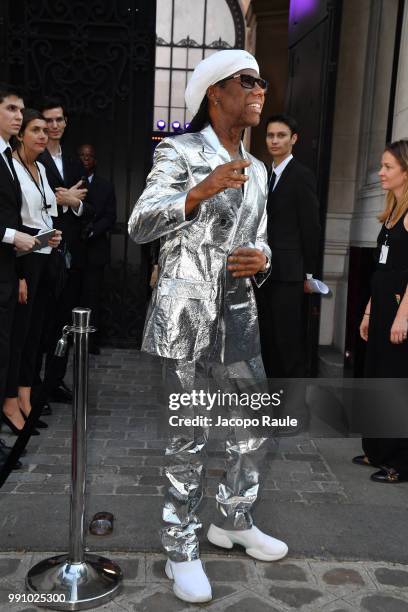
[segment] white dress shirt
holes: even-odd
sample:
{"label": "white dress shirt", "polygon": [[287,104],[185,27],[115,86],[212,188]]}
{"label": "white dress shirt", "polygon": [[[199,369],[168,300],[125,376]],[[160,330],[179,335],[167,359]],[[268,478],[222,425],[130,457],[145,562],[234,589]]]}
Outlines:
{"label": "white dress shirt", "polygon": [[[3,158],[10,173],[14,181],[14,178],[10,167],[9,162],[5,154],[6,149],[9,148],[11,152],[11,148],[8,142],[4,140],[2,136],[0,136],[0,151]],[[15,233],[16,229],[6,228],[5,233],[1,241],[8,244],[14,244]]]}
{"label": "white dress shirt", "polygon": [[[24,167],[18,160],[13,158],[13,162],[16,173],[20,183],[22,194],[22,202],[21,215],[23,225],[34,229],[38,229],[40,232],[47,231],[53,228],[53,216],[58,216],[58,213],[55,195],[48,183],[45,168],[39,161],[37,163],[42,179],[39,186],[42,191],[43,184],[46,204],[52,207],[44,210],[44,202],[40,192],[33,182],[32,178]],[[50,254],[52,248],[47,246],[35,252],[37,253]]]}
{"label": "white dress shirt", "polygon": [[[64,180],[64,172],[63,167],[62,150],[60,145],[59,149],[56,154],[50,154],[55,164],[62,179]],[[82,201],[78,208],[71,207],[73,212],[78,216],[81,216],[83,213],[83,206]],[[68,206],[62,206],[63,214],[67,212],[69,208]]]}
{"label": "white dress shirt", "polygon": [[282,174],[289,162],[293,159],[293,155],[291,154],[286,158],[279,164],[275,167],[275,165],[273,162],[272,166],[272,172],[274,172],[276,176],[276,177],[272,191],[276,188],[278,182]]}
{"label": "white dress shirt", "polygon": [[60,175],[61,175],[62,179],[64,179],[63,163],[62,156],[62,151],[60,146],[59,145],[59,149],[56,154],[54,154],[50,153],[53,160],[57,168]]}

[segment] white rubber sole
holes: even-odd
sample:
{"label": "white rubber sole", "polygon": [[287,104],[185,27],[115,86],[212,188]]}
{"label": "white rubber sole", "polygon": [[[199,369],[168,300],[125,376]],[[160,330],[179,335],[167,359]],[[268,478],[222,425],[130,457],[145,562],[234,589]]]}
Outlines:
{"label": "white rubber sole", "polygon": [[[176,596],[180,599],[187,602],[192,603],[204,603],[212,600],[212,594],[208,596],[192,596],[183,592],[178,586],[176,582],[174,582],[173,587],[173,591]],[[166,575],[169,579],[174,581],[174,578],[170,562],[167,560],[165,567],[165,571]]]}
{"label": "white rubber sole", "polygon": [[[231,549],[235,544],[223,530],[211,524],[207,534],[207,539],[213,544],[222,548]],[[285,557],[288,552],[288,548],[285,544],[286,548],[279,553],[273,554],[266,554],[255,548],[245,547],[246,554],[258,560],[265,561],[276,561]]]}

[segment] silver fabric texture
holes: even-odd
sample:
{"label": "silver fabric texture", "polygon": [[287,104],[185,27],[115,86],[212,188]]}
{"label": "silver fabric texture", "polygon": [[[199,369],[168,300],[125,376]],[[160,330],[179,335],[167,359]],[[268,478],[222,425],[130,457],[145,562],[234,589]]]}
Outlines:
{"label": "silver fabric texture", "polygon": [[[206,472],[205,468],[206,448],[209,437],[209,427],[177,427],[167,443],[165,475],[169,481],[162,514],[165,526],[161,531],[162,545],[172,561],[190,561],[199,558],[199,544],[196,531],[202,527],[197,512],[205,491]],[[245,530],[252,526],[251,508],[258,498],[260,479],[268,446],[266,438],[257,437],[255,432],[238,427],[225,427],[225,470],[218,487],[216,498],[219,520],[214,522],[227,530]],[[188,392],[195,388],[216,387],[224,392],[240,392],[240,381],[247,380],[264,382],[265,376],[261,356],[227,366],[211,362],[191,362],[163,359],[163,377],[165,393]],[[194,417],[193,406],[184,406],[179,412],[184,417]],[[242,416],[238,407],[225,410],[225,417]]]}
{"label": "silver fabric texture", "polygon": [[[266,225],[267,176],[264,164],[241,149],[241,155],[252,162],[246,170],[249,179],[242,190],[228,189],[201,203],[192,218],[185,218],[185,201],[189,190],[204,179],[219,165],[232,161],[229,155],[210,126],[198,133],[187,134],[165,139],[157,146],[152,170],[148,177],[146,187],[134,208],[129,221],[129,234],[137,243],[146,243],[160,238],[159,277],[157,285],[153,292],[145,324],[142,350],[167,358],[191,361],[197,359],[234,363],[255,357],[260,351],[256,304],[251,279],[234,279],[226,269],[228,255],[239,246],[254,246],[264,251],[270,261],[271,255],[266,239]],[[269,272],[252,279],[259,286],[267,277]]]}
{"label": "silver fabric texture", "polygon": [[[201,203],[188,219],[185,215],[185,202],[189,190],[202,181],[218,166],[232,160],[210,125],[200,132],[164,139],[156,148],[153,166],[144,191],[135,206],[129,221],[129,234],[138,244],[160,239],[159,276],[146,317],[142,349],[164,358],[164,378],[167,394],[193,389],[199,380],[219,382],[223,389],[238,390],[240,379],[265,379],[261,357],[256,305],[251,279],[234,279],[226,268],[228,255],[238,246],[254,246],[262,250],[271,261],[271,253],[266,241],[266,226],[267,176],[265,166],[241,148],[241,156],[252,163],[245,171],[250,176],[243,189],[228,189]],[[195,560],[199,555],[197,531],[201,526],[196,513],[203,495],[205,480],[204,458],[209,431],[206,427],[176,428],[169,438],[166,450],[167,463],[166,472],[169,484],[163,510],[163,518],[166,525],[162,531],[162,543],[172,561]],[[217,492],[216,499],[222,525],[230,529],[248,529],[252,523],[250,511],[259,493],[260,463],[266,448],[265,439],[254,436],[247,430],[226,428],[226,470]],[[268,276],[269,272],[252,278],[259,287]],[[194,416],[194,410],[192,406],[182,408],[183,416]]]}

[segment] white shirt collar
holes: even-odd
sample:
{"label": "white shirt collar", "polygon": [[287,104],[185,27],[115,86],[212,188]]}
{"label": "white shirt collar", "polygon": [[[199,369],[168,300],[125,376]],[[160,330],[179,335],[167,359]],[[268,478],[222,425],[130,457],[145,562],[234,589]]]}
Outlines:
{"label": "white shirt collar", "polygon": [[293,158],[292,154],[289,155],[289,156],[285,158],[282,162],[275,167],[274,163],[273,165],[272,163],[272,170],[276,175],[277,177],[281,175],[288,164]]}
{"label": "white shirt collar", "polygon": [[60,145],[59,144],[59,148],[57,152],[58,153],[52,154],[54,153],[50,153],[52,157],[52,158],[56,159],[54,158],[62,158],[62,150]]}
{"label": "white shirt collar", "polygon": [[93,173],[87,177],[88,182],[90,183],[92,182],[94,177],[94,173]]}
{"label": "white shirt collar", "polygon": [[5,153],[5,150],[8,148],[12,149],[11,148],[9,142],[5,141],[3,137],[1,135],[0,137],[0,151],[1,153]]}
{"label": "white shirt collar", "polygon": [[[210,123],[200,132],[204,137],[206,141],[214,151],[218,153],[221,150],[226,151],[225,147],[223,146],[214,130]],[[247,155],[241,140],[240,147],[240,151],[243,158],[246,159]]]}

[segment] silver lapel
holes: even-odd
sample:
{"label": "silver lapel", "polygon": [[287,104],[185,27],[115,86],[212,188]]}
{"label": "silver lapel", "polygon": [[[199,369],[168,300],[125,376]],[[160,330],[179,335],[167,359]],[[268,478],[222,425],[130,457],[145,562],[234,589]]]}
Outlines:
{"label": "silver lapel", "polygon": [[215,170],[219,165],[227,163],[231,161],[229,154],[221,144],[211,125],[209,125],[200,132],[203,138],[203,145],[202,150],[200,153],[203,158],[208,163],[212,170]]}
{"label": "silver lapel", "polygon": [[[212,172],[218,166],[232,161],[228,151],[223,147],[218,138],[211,125],[207,125],[201,132],[203,139],[203,147],[200,153],[201,156],[211,168]],[[244,184],[243,197],[242,196],[242,191],[237,190],[241,199],[245,200],[250,179]],[[242,159],[248,160],[248,157],[242,142],[241,141],[240,148]],[[251,165],[247,168],[244,168],[245,175],[251,177]]]}

